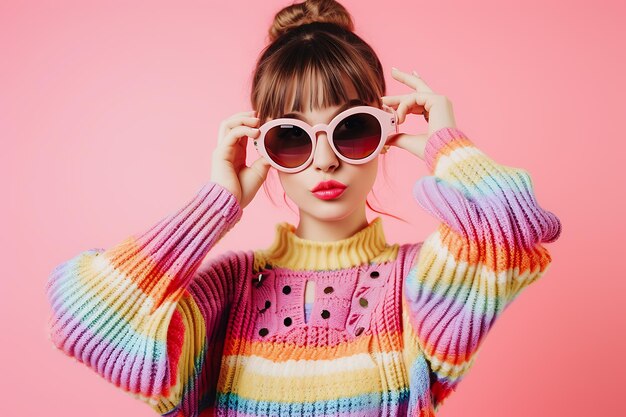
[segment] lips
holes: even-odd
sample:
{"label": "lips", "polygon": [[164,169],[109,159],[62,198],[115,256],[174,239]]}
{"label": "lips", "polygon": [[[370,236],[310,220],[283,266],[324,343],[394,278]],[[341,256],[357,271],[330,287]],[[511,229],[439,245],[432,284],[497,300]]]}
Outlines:
{"label": "lips", "polygon": [[311,188],[311,192],[314,192],[322,190],[339,189],[344,189],[348,186],[338,181],[334,180],[327,180],[329,181],[325,181],[318,183],[312,190]]}

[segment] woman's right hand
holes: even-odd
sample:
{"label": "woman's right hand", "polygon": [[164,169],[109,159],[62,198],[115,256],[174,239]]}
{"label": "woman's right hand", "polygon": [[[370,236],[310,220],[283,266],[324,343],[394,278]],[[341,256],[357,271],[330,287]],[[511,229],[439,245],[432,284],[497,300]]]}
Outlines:
{"label": "woman's right hand", "polygon": [[212,154],[211,181],[219,184],[231,192],[237,199],[242,209],[250,203],[265,180],[271,165],[261,155],[250,167],[246,166],[246,153],[248,138],[258,138],[260,132],[258,128],[260,122],[258,118],[254,117],[256,111],[249,111],[235,114],[222,121],[219,128],[218,143]]}

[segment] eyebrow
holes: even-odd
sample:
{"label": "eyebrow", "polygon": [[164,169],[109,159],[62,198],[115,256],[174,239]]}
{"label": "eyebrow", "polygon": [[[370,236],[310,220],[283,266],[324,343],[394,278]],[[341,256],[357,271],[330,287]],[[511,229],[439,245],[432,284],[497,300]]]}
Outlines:
{"label": "eyebrow", "polygon": [[[368,105],[360,99],[352,99],[343,105],[331,116],[331,120],[340,113],[352,107],[363,105]],[[303,121],[308,122],[303,115],[297,112],[292,112],[284,114],[280,118],[295,118]]]}

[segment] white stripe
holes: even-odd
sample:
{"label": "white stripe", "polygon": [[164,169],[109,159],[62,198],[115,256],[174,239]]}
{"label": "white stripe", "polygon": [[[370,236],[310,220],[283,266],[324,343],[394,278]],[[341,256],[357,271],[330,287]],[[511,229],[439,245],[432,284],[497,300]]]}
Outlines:
{"label": "white stripe", "polygon": [[377,363],[383,362],[383,366],[393,363],[398,363],[402,361],[402,353],[397,351],[390,351],[392,352],[369,354],[362,353],[336,359],[326,360],[297,360],[291,359],[286,361],[276,362],[256,355],[246,356],[229,355],[223,358],[230,368],[243,366],[248,367],[255,373],[273,377],[307,377],[329,375],[342,372],[356,371],[364,369],[374,369],[378,368]]}
{"label": "white stripe", "polygon": [[467,159],[472,158],[476,156],[481,156],[486,157],[486,155],[479,149],[475,147],[463,146],[464,147],[457,148],[448,154],[446,155],[441,155],[438,160],[434,174],[438,176],[444,172],[448,171],[451,165],[455,165]]}

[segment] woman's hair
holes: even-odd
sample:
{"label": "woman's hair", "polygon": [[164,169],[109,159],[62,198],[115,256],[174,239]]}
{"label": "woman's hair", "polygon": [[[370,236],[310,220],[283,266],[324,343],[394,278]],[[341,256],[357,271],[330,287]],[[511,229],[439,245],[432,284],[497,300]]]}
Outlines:
{"label": "woman's hair", "polygon": [[[344,6],[333,0],[309,0],[287,6],[277,13],[269,30],[269,43],[261,52],[253,74],[251,94],[251,104],[262,124],[269,118],[276,118],[290,111],[303,111],[307,108],[316,109],[343,104],[349,100],[346,80],[355,87],[359,99],[366,103],[373,103],[381,109],[386,88],[382,65],[370,45],[354,33],[354,24],[351,16]],[[366,201],[367,206],[372,210],[404,221],[405,220],[376,210]],[[273,201],[264,182],[264,189],[269,198]],[[285,194],[283,198],[288,206]]]}

